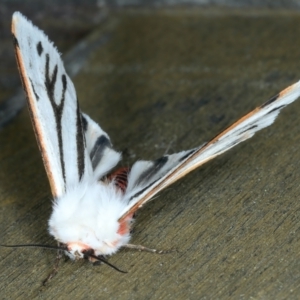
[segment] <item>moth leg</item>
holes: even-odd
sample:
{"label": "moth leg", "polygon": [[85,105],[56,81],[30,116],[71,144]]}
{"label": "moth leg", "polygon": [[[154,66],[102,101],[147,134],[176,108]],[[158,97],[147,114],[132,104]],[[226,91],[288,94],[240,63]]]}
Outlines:
{"label": "moth leg", "polygon": [[62,250],[58,250],[57,253],[55,261],[53,268],[51,272],[47,277],[48,278],[44,279],[42,283],[44,287],[56,274],[57,274],[59,266],[59,263],[63,255],[63,251]]}
{"label": "moth leg", "polygon": [[122,246],[122,247],[126,248],[140,251],[144,251],[159,254],[165,254],[170,253],[175,251],[177,251],[172,249],[170,250],[160,250],[144,247],[146,246],[131,244],[126,244]]}

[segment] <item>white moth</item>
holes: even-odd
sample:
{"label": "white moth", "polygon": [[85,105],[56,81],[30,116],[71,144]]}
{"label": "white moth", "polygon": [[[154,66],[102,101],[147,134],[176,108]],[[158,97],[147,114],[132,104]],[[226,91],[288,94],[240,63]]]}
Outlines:
{"label": "white moth", "polygon": [[130,237],[130,230],[134,213],[160,191],[203,164],[252,136],[258,131],[272,124],[282,108],[297,99],[300,94],[300,81],[290,86],[268,101],[243,117],[210,141],[199,147],[186,151],[164,156],[154,161],[137,161],[130,169],[124,168],[108,175],[121,159],[121,155],[113,149],[108,135],[79,108],[74,87],[64,68],[63,63],[56,48],[43,32],[36,27],[17,11],[13,16],[12,26],[17,60],[24,88],[27,94],[28,105],[34,129],[54,197],[53,211],[49,221],[49,232],[60,244],[71,259],[88,258],[92,261],[96,258],[112,254],[128,244]]}

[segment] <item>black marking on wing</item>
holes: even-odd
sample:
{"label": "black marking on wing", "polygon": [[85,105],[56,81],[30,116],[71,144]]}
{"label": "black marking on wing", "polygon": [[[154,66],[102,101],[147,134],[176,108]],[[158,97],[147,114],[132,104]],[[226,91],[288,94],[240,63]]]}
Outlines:
{"label": "black marking on wing", "polygon": [[41,41],[39,41],[36,47],[37,47],[37,51],[39,56],[41,56],[42,52],[43,54],[43,49]]}
{"label": "black marking on wing", "polygon": [[13,38],[13,42],[14,46],[19,48],[19,44],[17,39],[14,34],[12,34]]}
{"label": "black marking on wing", "polygon": [[268,100],[268,101],[261,105],[261,108],[263,108],[274,102],[278,99],[280,95],[278,94],[274,96]]}
{"label": "black marking on wing", "polygon": [[[241,139],[237,139],[235,140],[228,145],[228,149],[232,148],[233,147],[241,142]],[[215,153],[219,154],[217,153],[222,153],[222,150],[221,152],[219,151]]]}
{"label": "black marking on wing", "polygon": [[254,125],[250,127],[241,132],[241,134],[242,134],[250,130],[258,127],[258,125]]}
{"label": "black marking on wing", "polygon": [[39,100],[39,96],[36,92],[32,81],[30,77],[29,79],[31,84],[32,89],[37,100]]}
{"label": "black marking on wing", "polygon": [[85,116],[81,114],[81,118],[82,128],[84,132],[86,132],[88,127],[88,123],[85,117],[83,117]]}
{"label": "black marking on wing", "polygon": [[61,77],[63,87],[61,99],[59,103],[60,104],[56,104],[54,97],[55,83],[56,85],[58,68],[57,63],[55,66],[53,71],[50,76],[49,63],[50,59],[48,54],[46,54],[45,75],[45,85],[50,102],[53,109],[56,122],[56,130],[58,137],[59,149],[62,172],[64,181],[66,182],[65,168],[63,156],[63,152],[62,129],[61,124],[65,98],[65,94],[67,86],[66,76],[62,74],[62,79]]}
{"label": "black marking on wing", "polygon": [[111,148],[112,146],[110,141],[105,135],[101,135],[96,141],[91,151],[90,156],[92,163],[93,168],[94,170],[99,163],[103,156],[104,150],[107,148]]}
{"label": "black marking on wing", "polygon": [[85,147],[85,137],[83,131],[82,122],[83,118],[79,108],[78,100],[77,102],[76,122],[76,133],[77,153],[77,162],[79,179],[81,179],[84,173],[85,167],[85,159],[84,155]]}
{"label": "black marking on wing", "polygon": [[144,188],[141,190],[137,192],[137,193],[130,197],[129,202],[133,199],[144,193],[144,192],[157,182],[159,179],[156,180],[152,182]]}
{"label": "black marking on wing", "polygon": [[269,112],[267,113],[270,114],[275,111],[278,110],[279,110],[285,107],[287,105],[283,105],[279,106],[273,109]]}
{"label": "black marking on wing", "polygon": [[152,166],[143,172],[139,177],[136,183],[136,185],[138,185],[144,181],[148,180],[160,170],[167,162],[169,158],[167,157],[169,156],[164,156],[154,161]]}
{"label": "black marking on wing", "polygon": [[181,162],[185,160],[187,158],[192,154],[196,152],[198,149],[193,149],[189,151],[188,152],[188,153],[184,155],[184,156],[179,159],[179,162]]}

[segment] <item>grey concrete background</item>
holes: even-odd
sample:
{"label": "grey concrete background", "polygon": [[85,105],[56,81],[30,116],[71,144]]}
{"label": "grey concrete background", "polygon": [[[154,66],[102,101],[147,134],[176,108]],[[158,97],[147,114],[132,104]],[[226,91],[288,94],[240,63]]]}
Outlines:
{"label": "grey concrete background", "polygon": [[[142,209],[137,216],[132,242],[162,249],[176,248],[178,252],[162,256],[122,250],[108,260],[130,273],[122,275],[104,266],[95,268],[86,262],[62,262],[59,272],[45,288],[40,284],[52,269],[55,253],[41,250],[15,249],[0,249],[0,290],[2,299],[264,299],[299,299],[300,291],[299,241],[300,215],[299,195],[300,191],[299,112],[299,100],[283,111],[274,125],[184,178]],[[74,78],[81,107],[109,133],[116,148],[125,151],[123,165],[130,165],[139,158],[154,159],[166,152],[170,153],[194,147],[209,139],[251,109],[259,105],[285,87],[299,79],[300,43],[299,37],[300,15],[297,11],[261,9],[227,9],[216,7],[113,9],[106,14],[106,7],[93,7],[87,11],[77,3],[75,10],[71,5],[37,11],[20,8],[51,36],[63,53],[81,41],[88,45],[103,41],[86,56],[82,69]],[[27,111],[23,111],[0,131],[0,209],[1,243],[39,243],[56,244],[47,232],[47,223],[51,210],[51,196],[49,186],[35,140]],[[10,13],[7,5],[2,24],[9,29]],[[8,42],[2,42],[8,57],[10,52]],[[70,31],[75,30],[69,37],[66,24],[70,24]],[[91,15],[99,16],[95,24]],[[7,67],[13,75],[15,67]]]}

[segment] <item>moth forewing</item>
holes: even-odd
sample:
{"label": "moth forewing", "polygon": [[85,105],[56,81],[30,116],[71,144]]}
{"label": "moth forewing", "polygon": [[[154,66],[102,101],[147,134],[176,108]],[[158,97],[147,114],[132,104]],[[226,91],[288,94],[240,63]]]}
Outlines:
{"label": "moth forewing", "polygon": [[49,180],[53,196],[58,197],[64,194],[67,187],[74,185],[85,175],[87,176],[92,174],[92,170],[84,144],[84,139],[81,121],[81,115],[77,101],[75,89],[72,82],[66,73],[59,54],[53,44],[46,35],[19,13],[15,13],[13,17],[12,28],[12,32],[14,36],[16,56],[23,84],[27,95],[30,114]]}
{"label": "moth forewing", "polygon": [[15,37],[22,34],[17,31],[18,25],[18,19],[16,15],[14,15],[12,25],[12,32],[14,36],[14,42],[16,58],[24,90],[26,91],[28,103],[28,107],[34,130],[36,137],[42,156],[43,160],[50,184],[52,193],[54,197],[59,195],[63,189],[63,187],[60,182],[56,182],[55,178],[58,178],[56,172],[60,171],[58,167],[54,168],[50,166],[56,164],[56,161],[54,160],[50,162],[51,158],[49,157],[54,157],[54,155],[48,155],[51,151],[44,133],[43,127],[40,121],[39,110],[35,104],[37,99],[29,78],[26,71],[26,66],[19,44],[19,40]]}
{"label": "moth forewing", "polygon": [[272,124],[275,120],[282,108],[294,101],[300,96],[300,81],[297,82],[282,91],[277,95],[271,98],[266,102],[241,118],[219,134],[210,141],[197,149],[189,150],[183,157],[185,158],[179,160],[177,165],[166,173],[158,180],[151,184],[141,192],[141,191],[135,195],[131,196],[131,201],[119,220],[124,220],[127,216],[132,214],[160,191],[173,183],[195,169],[217,156],[223,153],[238,144],[250,138],[258,131]]}

